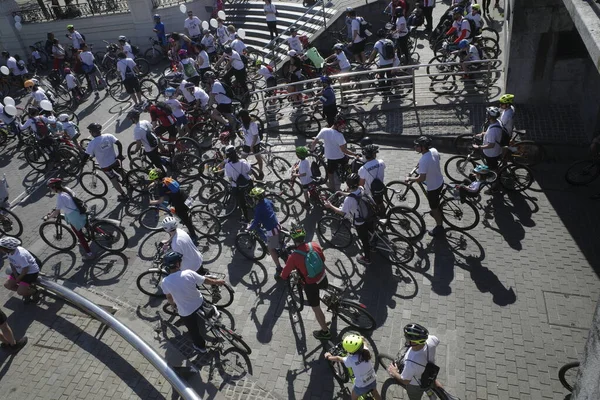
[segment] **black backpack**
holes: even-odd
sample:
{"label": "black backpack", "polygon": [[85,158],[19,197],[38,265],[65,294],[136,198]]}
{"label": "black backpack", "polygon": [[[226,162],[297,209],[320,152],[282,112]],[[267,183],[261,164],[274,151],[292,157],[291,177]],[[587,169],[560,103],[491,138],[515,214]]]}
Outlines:
{"label": "black backpack", "polygon": [[509,133],[499,120],[498,119],[498,124],[502,131],[501,141],[497,142],[500,146],[505,147],[509,145],[510,143],[511,136]]}
{"label": "black backpack", "polygon": [[221,82],[220,82],[222,86],[225,91],[224,95],[228,97],[228,98],[232,99],[234,98],[234,94],[233,91],[230,86],[225,83]]}
{"label": "black backpack", "polygon": [[86,214],[88,210],[88,208],[86,204],[80,199],[74,195],[70,193],[69,194],[73,201],[78,211],[82,214]]}
{"label": "black backpack", "polygon": [[40,117],[35,117],[34,120],[36,131],[38,137],[43,138],[47,136],[49,132],[49,130],[46,124]]}
{"label": "black backpack", "polygon": [[[374,176],[369,170],[365,170],[374,178],[370,185],[370,190],[372,194],[377,195],[382,195],[386,192],[386,187],[384,183],[377,177],[377,172]],[[378,162],[377,166],[377,170],[378,170],[381,164]]]}
{"label": "black backpack", "polygon": [[241,188],[245,188],[249,186],[250,182],[251,181],[247,178],[239,171],[233,166],[233,162],[232,164],[232,168],[238,172],[239,174],[235,182],[236,182],[237,187]]}
{"label": "black backpack", "polygon": [[382,49],[381,56],[386,60],[394,59],[395,51],[394,45],[393,44],[390,40],[384,39],[385,40],[381,40],[382,45]]}
{"label": "black backpack", "polygon": [[372,25],[363,18],[362,17],[358,17],[357,19],[360,23],[359,28],[359,36],[362,38],[366,38],[371,35],[369,31],[372,29]]}
{"label": "black backpack", "polygon": [[148,129],[144,128],[146,131],[146,138],[150,146],[153,147],[153,148],[158,146],[158,139],[151,129]]}
{"label": "black backpack", "polygon": [[477,34],[477,28],[474,20],[466,18],[470,25],[470,34],[468,38],[474,38]]}
{"label": "black backpack", "polygon": [[363,192],[360,196],[353,193],[349,193],[349,197],[355,199],[358,205],[358,211],[359,217],[355,218],[354,222],[359,224],[370,221],[377,213],[377,206],[375,202],[372,197],[367,194]]}

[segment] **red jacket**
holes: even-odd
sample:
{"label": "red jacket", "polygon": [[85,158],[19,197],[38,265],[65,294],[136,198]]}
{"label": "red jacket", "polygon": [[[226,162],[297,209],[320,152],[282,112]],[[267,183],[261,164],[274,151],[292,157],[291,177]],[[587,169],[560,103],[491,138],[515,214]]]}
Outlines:
{"label": "red jacket", "polygon": [[175,119],[172,115],[170,116],[168,115],[163,111],[154,105],[149,106],[149,111],[151,118],[152,122],[156,121],[157,120],[159,121],[161,126],[168,127],[174,124],[176,120]]}
{"label": "red jacket", "polygon": [[[308,277],[308,273],[305,264],[305,256],[301,254],[292,252],[288,258],[285,266],[281,274],[282,279],[287,279],[290,273],[294,270],[298,270],[306,284],[314,284],[319,282],[325,274],[325,267],[319,275],[313,278]],[[325,257],[322,249],[319,244],[315,242],[311,242],[314,251],[317,252],[323,261],[325,261]],[[295,249],[305,252],[309,251],[308,243],[303,243]]]}

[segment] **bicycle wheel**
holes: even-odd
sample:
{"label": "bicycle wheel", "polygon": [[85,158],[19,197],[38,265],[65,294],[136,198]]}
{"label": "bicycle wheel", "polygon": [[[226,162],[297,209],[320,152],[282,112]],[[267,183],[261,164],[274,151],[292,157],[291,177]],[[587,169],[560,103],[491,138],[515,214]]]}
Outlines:
{"label": "bicycle wheel", "polygon": [[410,242],[405,238],[398,234],[390,232],[385,233],[380,233],[375,244],[376,250],[393,264],[405,264],[411,261],[414,257],[414,249]]}
{"label": "bicycle wheel", "polygon": [[298,312],[302,312],[304,308],[304,292],[301,283],[297,281],[293,282],[292,278],[287,278],[287,284],[288,294],[287,298],[289,302],[291,307]]}
{"label": "bicycle wheel", "polygon": [[124,84],[118,81],[111,84],[108,88],[108,92],[109,96],[119,103],[123,103],[129,101],[131,97],[125,90]]}
{"label": "bicycle wheel", "polygon": [[457,153],[461,155],[467,155],[472,148],[474,138],[474,134],[462,134],[453,139],[453,146]]}
{"label": "bicycle wheel", "polygon": [[339,317],[349,325],[360,330],[371,330],[375,328],[376,323],[374,317],[367,311],[365,306],[355,301],[342,299],[338,305],[337,304],[336,312]]}
{"label": "bicycle wheel", "polygon": [[182,137],[175,140],[174,149],[175,154],[192,154],[201,157],[202,153],[201,148],[199,144],[196,140],[189,137]]}
{"label": "bicycle wheel", "polygon": [[9,210],[4,208],[0,208],[0,215],[3,219],[0,219],[0,234],[9,236],[18,237],[23,233],[23,226],[20,220],[13,212]]}
{"label": "bicycle wheel", "polygon": [[282,157],[276,156],[272,156],[271,161],[267,164],[267,168],[276,176],[278,181],[282,181],[290,174],[291,166],[290,162]]}
{"label": "bicycle wheel", "polygon": [[444,166],[444,170],[445,174],[452,182],[458,183],[468,178],[469,174],[471,174],[473,170],[477,165],[474,161],[468,159],[464,156],[453,156],[448,159]]}
{"label": "bicycle wheel", "polygon": [[75,151],[65,147],[60,147],[56,152],[56,157],[59,170],[69,176],[78,176],[82,168],[80,155]]}
{"label": "bicycle wheel", "polygon": [[296,118],[294,122],[294,126],[297,132],[311,138],[315,137],[321,129],[321,125],[318,119],[314,115],[310,114],[301,114]]}
{"label": "bicycle wheel", "polygon": [[65,223],[54,221],[46,221],[41,224],[39,230],[40,236],[45,243],[51,247],[58,250],[69,250],[75,247],[76,243],[76,239],[75,235]]}
{"label": "bicycle wheel", "polygon": [[202,161],[201,158],[194,154],[182,153],[176,154],[173,158],[173,165],[181,175],[187,178],[195,178],[199,177],[201,172],[200,165]]}
{"label": "bicycle wheel", "polygon": [[128,238],[123,229],[116,225],[107,221],[96,221],[91,225],[90,229],[92,240],[101,248],[110,252],[119,252],[125,249],[128,244]]}
{"label": "bicycle wheel", "polygon": [[31,167],[33,169],[37,171],[42,172],[46,170],[48,163],[48,157],[46,153],[45,153],[43,149],[37,146],[29,146],[24,151],[24,155],[27,162]]}
{"label": "bicycle wheel", "polygon": [[207,120],[194,124],[190,129],[189,136],[195,140],[198,144],[201,149],[210,149],[212,146],[212,139],[216,132],[217,128],[214,122],[215,121]]}
{"label": "bicycle wheel", "polygon": [[104,179],[95,172],[83,172],[79,177],[79,182],[83,190],[94,197],[103,197],[108,192],[108,188],[107,184]]}
{"label": "bicycle wheel", "polygon": [[160,89],[157,84],[152,80],[148,79],[144,79],[140,81],[141,94],[144,98],[151,102],[156,102],[160,94]]}
{"label": "bicycle wheel", "polygon": [[273,204],[273,208],[277,217],[279,223],[282,224],[286,222],[289,217],[290,213],[289,205],[282,196],[272,193],[265,194],[265,198],[271,200]]}
{"label": "bicycle wheel", "polygon": [[[454,81],[454,76],[449,74],[455,72],[455,67],[447,63],[453,61],[442,55],[437,55],[430,60],[426,68],[426,72],[429,77],[432,81],[442,81],[449,77]],[[440,74],[442,75],[435,75]]]}
{"label": "bicycle wheel", "polygon": [[247,344],[242,338],[243,337],[232,330],[221,325],[215,327],[223,337],[229,341],[234,347],[243,352],[249,355],[252,352],[250,347]]}
{"label": "bicycle wheel", "polygon": [[[218,308],[225,308],[232,304],[234,297],[234,290],[229,284],[225,283],[224,285],[200,285],[199,290],[205,299]],[[211,275],[209,273],[205,275]]]}
{"label": "bicycle wheel", "polygon": [[413,210],[417,210],[420,204],[420,198],[418,193],[413,186],[401,181],[392,181],[387,184],[386,187],[385,197],[388,207],[403,206]]}
{"label": "bicycle wheel", "polygon": [[388,354],[384,353],[379,353],[376,358],[379,365],[385,371],[387,371],[387,368],[396,361],[394,357]]}
{"label": "bicycle wheel", "polygon": [[172,213],[168,211],[157,206],[151,206],[139,215],[138,220],[141,226],[152,231],[159,231],[162,229],[160,224],[163,219],[168,216],[172,216]]}
{"label": "bicycle wheel", "polygon": [[222,181],[214,180],[209,180],[200,185],[197,195],[198,199],[205,204],[207,203],[209,198],[215,193],[225,191],[225,186]]}
{"label": "bicycle wheel", "polygon": [[317,225],[317,234],[328,244],[335,248],[346,248],[353,242],[353,238],[350,226],[343,218],[332,216],[325,216],[320,219]]}
{"label": "bicycle wheel", "polygon": [[348,370],[345,365],[341,362],[334,362],[328,360],[327,363],[335,379],[341,384],[347,383],[350,379]]}
{"label": "bicycle wheel", "polygon": [[500,170],[498,178],[502,187],[508,191],[522,192],[530,187],[533,182],[533,172],[527,167],[523,165],[518,165],[512,164],[505,167]]}
{"label": "bicycle wheel", "polygon": [[155,65],[161,62],[164,57],[163,53],[155,48],[156,47],[150,47],[144,54],[144,59],[148,61],[149,64],[154,65]]}
{"label": "bicycle wheel", "polygon": [[480,34],[482,36],[493,39],[497,42],[499,42],[499,33],[495,29],[488,27],[486,27],[481,29]]}
{"label": "bicycle wheel", "polygon": [[569,184],[577,186],[586,185],[590,183],[596,179],[600,174],[600,161],[590,160],[582,160],[574,163],[570,165],[565,174],[565,179]]}
{"label": "bicycle wheel", "polygon": [[452,227],[459,230],[472,230],[479,222],[480,218],[478,210],[471,202],[467,201],[463,203],[460,199],[450,198],[446,198],[440,204],[440,208],[442,213],[442,217],[445,222]]}
{"label": "bicycle wheel", "polygon": [[220,219],[224,219],[228,217],[234,213],[237,208],[237,199],[229,189],[214,194],[208,199],[207,204],[207,211],[211,214],[215,216]]}
{"label": "bicycle wheel", "polygon": [[579,372],[580,362],[571,362],[562,366],[559,370],[558,374],[559,380],[564,387],[571,392],[573,391]]}
{"label": "bicycle wheel", "polygon": [[217,217],[201,209],[200,210],[201,206],[196,206],[191,209],[189,213],[194,227],[197,233],[203,236],[208,237],[214,237],[218,235],[221,229],[221,224]]}
{"label": "bicycle wheel", "polygon": [[348,118],[343,119],[345,122],[340,131],[344,136],[348,142],[353,143],[358,143],[364,136],[366,132],[364,126],[361,122],[356,119]]}
{"label": "bicycle wheel", "polygon": [[407,393],[404,387],[399,381],[392,377],[385,380],[381,388],[380,395],[383,400],[390,400],[407,399]]}
{"label": "bicycle wheel", "polygon": [[127,187],[131,189],[136,192],[144,192],[148,190],[149,181],[148,180],[148,175],[147,170],[137,169],[132,170],[128,171],[125,178]]}
{"label": "bicycle wheel", "polygon": [[136,284],[139,290],[143,293],[149,296],[154,297],[158,297],[162,298],[167,296],[163,292],[160,284],[163,278],[166,276],[163,271],[157,268],[153,268],[140,274],[137,279]]}
{"label": "bicycle wheel", "polygon": [[398,206],[390,209],[387,216],[388,220],[388,226],[392,232],[396,233],[409,240],[415,240],[421,237],[424,233],[426,229],[424,220],[420,213],[409,208],[400,206]]}
{"label": "bicycle wheel", "polygon": [[148,75],[150,71],[150,64],[146,59],[142,58],[136,57],[135,62],[140,71],[141,75],[144,76]]}
{"label": "bicycle wheel", "polygon": [[266,256],[267,252],[266,245],[261,241],[257,239],[256,235],[249,232],[241,232],[236,235],[235,242],[235,246],[238,251],[246,258],[253,261],[258,261],[262,259]]}
{"label": "bicycle wheel", "polygon": [[290,201],[294,200],[299,199],[303,192],[302,186],[298,180],[294,179],[284,179],[279,182],[278,188],[281,192],[281,196],[285,198]]}
{"label": "bicycle wheel", "polygon": [[529,166],[533,166],[542,162],[545,160],[546,156],[544,148],[539,144],[532,141],[521,141],[513,144],[510,148],[517,148],[512,154],[512,161],[516,163],[525,165]]}

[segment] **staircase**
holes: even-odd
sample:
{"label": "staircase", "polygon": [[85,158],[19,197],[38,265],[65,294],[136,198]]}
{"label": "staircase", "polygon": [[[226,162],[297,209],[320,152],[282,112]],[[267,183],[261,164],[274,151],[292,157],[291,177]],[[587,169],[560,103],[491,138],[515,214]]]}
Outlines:
{"label": "staircase", "polygon": [[321,1],[311,8],[304,7],[302,3],[288,2],[274,2],[278,12],[277,21],[277,27],[280,35],[272,44],[267,27],[263,1],[250,1],[246,2],[236,2],[226,7],[227,19],[226,25],[233,24],[237,29],[242,28],[247,32],[244,42],[247,46],[259,51],[263,54],[265,60],[275,66],[287,57],[288,46],[285,42],[290,35],[287,29],[293,25],[298,29],[298,36],[306,35],[310,41],[313,36],[339,11],[334,8],[323,8]]}

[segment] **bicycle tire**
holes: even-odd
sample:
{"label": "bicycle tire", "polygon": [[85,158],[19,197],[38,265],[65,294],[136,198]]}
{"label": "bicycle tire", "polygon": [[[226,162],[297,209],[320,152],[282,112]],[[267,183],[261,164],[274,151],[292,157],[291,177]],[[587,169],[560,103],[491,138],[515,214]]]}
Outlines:
{"label": "bicycle tire", "polygon": [[168,216],[172,216],[171,212],[157,206],[151,206],[145,210],[141,212],[137,219],[141,226],[151,231],[158,231],[162,230],[161,222],[164,218]]}
{"label": "bicycle tire", "polygon": [[474,138],[474,134],[462,134],[453,139],[453,146],[456,152],[461,155],[467,155],[472,148]]}
{"label": "bicycle tire", "polygon": [[140,274],[136,280],[136,284],[139,290],[143,293],[149,296],[154,297],[161,298],[165,298],[166,296],[163,292],[160,284],[163,278],[166,276],[163,271],[158,268],[153,268]]}
{"label": "bicycle tire", "polygon": [[215,193],[208,199],[206,206],[208,212],[220,219],[224,219],[230,216],[236,211],[237,207],[237,201],[236,197],[229,189],[225,189],[225,190],[221,192]]}
{"label": "bicycle tire", "polygon": [[418,240],[426,231],[425,221],[420,213],[407,207],[398,206],[396,207],[392,207],[387,213],[388,224],[385,226],[390,228],[392,232],[396,233],[409,240]]}
{"label": "bicycle tire", "polygon": [[301,114],[294,120],[294,126],[297,132],[309,138],[313,138],[317,135],[321,128],[321,124],[319,120],[315,116],[311,114]]}
{"label": "bicycle tire", "polygon": [[485,27],[480,30],[480,35],[485,37],[489,37],[493,39],[497,42],[499,42],[500,37],[498,31],[497,31],[494,29],[489,27]]}
{"label": "bicycle tire", "polygon": [[546,157],[545,150],[543,146],[530,140],[526,140],[522,141],[516,142],[509,147],[516,148],[516,150],[512,154],[512,162],[528,166],[533,166],[538,164],[544,161]]}
{"label": "bicycle tire", "polygon": [[499,170],[498,178],[502,187],[507,191],[520,192],[528,189],[533,184],[533,171],[525,165],[509,164]]}
{"label": "bicycle tire", "polygon": [[135,59],[135,63],[140,71],[141,75],[142,76],[146,76],[149,74],[150,70],[150,63],[145,59],[140,57],[136,57]]}
{"label": "bicycle tire", "polygon": [[119,103],[124,103],[131,100],[130,95],[126,93],[123,83],[118,81],[110,84],[107,90],[110,97],[114,100]]}
{"label": "bicycle tire", "polygon": [[139,193],[144,192],[148,190],[148,184],[149,184],[147,171],[142,169],[132,169],[126,173],[125,179],[127,187],[135,192]]}
{"label": "bicycle tire", "polygon": [[399,234],[391,232],[379,234],[386,237],[385,238],[389,243],[376,243],[376,248],[382,256],[386,257],[391,264],[405,264],[411,261],[414,257],[415,253],[414,248],[408,240]]}
{"label": "bicycle tire", "polygon": [[[75,235],[65,223],[53,221],[46,221],[41,224],[39,228],[39,234],[43,241],[49,246],[57,250],[69,250],[75,247],[76,243],[76,239]],[[67,244],[59,245],[60,242],[61,244],[64,238],[67,242]]]}
{"label": "bicycle tire", "polygon": [[385,198],[388,206],[390,208],[397,206],[403,206],[413,210],[417,210],[420,204],[420,197],[414,186],[402,181],[391,181],[386,184]]}
{"label": "bicycle tire", "polygon": [[[227,283],[223,285],[215,286],[205,285],[200,285],[199,290],[205,299],[218,308],[225,308],[232,304],[234,297],[234,291],[232,287]],[[214,295],[216,291],[218,291],[218,295]],[[226,293],[226,295],[222,294]]]}
{"label": "bicycle tire", "polygon": [[206,150],[212,148],[212,139],[216,132],[217,128],[213,121],[207,120],[206,121],[196,122],[190,129],[189,136],[196,140],[200,148]]}
{"label": "bicycle tire", "polygon": [[[112,252],[122,252],[128,245],[128,238],[123,229],[115,224],[107,221],[103,221],[99,220],[91,224],[90,231],[92,239],[98,246],[107,251]],[[122,244],[118,243],[122,241]]]}
{"label": "bicycle tire", "polygon": [[444,165],[444,170],[445,174],[452,182],[457,183],[461,183],[463,180],[468,179],[469,174],[471,174],[473,170],[477,165],[475,162],[469,159],[465,156],[454,156],[450,157]]}
{"label": "bicycle tire", "polygon": [[287,284],[288,294],[287,298],[291,306],[295,311],[299,313],[303,311],[304,307],[304,292],[301,283],[297,282],[293,283],[291,278],[287,278]]}
{"label": "bicycle tire", "polygon": [[15,213],[5,208],[0,208],[0,214],[6,218],[0,222],[0,234],[9,236],[18,237],[23,233],[23,227],[22,223]]}
{"label": "bicycle tire", "polygon": [[175,154],[192,154],[201,157],[203,152],[199,143],[194,139],[190,137],[181,137],[177,138],[174,144],[174,150]]}
{"label": "bicycle tire", "polygon": [[291,163],[283,157],[277,156],[272,156],[270,164],[267,168],[276,176],[278,181],[285,180],[287,176],[289,176],[291,168]]}
{"label": "bicycle tire", "polygon": [[[0,146],[5,146],[8,141],[8,134],[6,129],[0,129]],[[1,91],[0,93],[1,95]]]}
{"label": "bicycle tire", "polygon": [[43,172],[47,169],[48,161],[48,157],[46,153],[39,147],[35,146],[31,146],[24,149],[24,156],[27,162],[31,168],[39,172]]}
{"label": "bicycle tire", "polygon": [[237,250],[241,255],[250,260],[254,261],[258,261],[262,259],[266,256],[267,252],[266,246],[263,242],[259,240],[252,234],[248,232],[241,232],[236,235],[235,242],[235,246]]}
{"label": "bicycle tire", "polygon": [[283,224],[289,219],[290,213],[290,209],[289,205],[283,197],[277,194],[273,193],[267,193],[264,198],[271,200],[273,204],[273,207],[279,223]]}
{"label": "bicycle tire", "polygon": [[[441,201],[440,208],[444,222],[457,230],[466,231],[472,229],[478,225],[480,218],[478,210],[471,202],[467,201],[463,202],[459,199],[451,198],[446,198]],[[474,216],[471,219],[470,216]]]}
{"label": "bicycle tire", "polygon": [[150,65],[157,65],[164,57],[162,51],[158,51],[156,48],[152,47],[148,49],[147,49],[144,54],[144,59],[147,60]]}
{"label": "bicycle tire", "polygon": [[221,223],[217,217],[205,211],[202,206],[198,205],[191,208],[189,212],[190,217],[196,232],[205,237],[216,237],[220,233],[221,227]]}
{"label": "bicycle tire", "polygon": [[565,174],[565,180],[570,184],[576,186],[581,186],[586,185],[594,181],[600,174],[600,161],[590,160],[580,160],[570,165]]}
{"label": "bicycle tire", "polygon": [[358,143],[365,135],[366,131],[364,126],[361,122],[356,119],[352,118],[344,118],[345,123],[342,128],[340,132],[342,133],[349,143]]}
{"label": "bicycle tire", "polygon": [[[451,65],[447,65],[448,61],[448,58],[442,55],[435,55],[429,62],[426,68],[426,72],[429,77],[431,81],[443,81],[445,77],[455,77],[452,75],[446,75],[450,73],[455,72],[455,68]],[[443,75],[434,75],[436,74],[445,74]]]}
{"label": "bicycle tire", "polygon": [[458,90],[458,86],[455,80],[455,75],[447,76],[442,80],[433,80],[430,85],[429,90],[434,93],[440,95],[446,95],[454,93]]}
{"label": "bicycle tire", "polygon": [[84,191],[92,196],[97,198],[102,197],[108,192],[108,188],[107,184],[101,176],[94,172],[83,172],[79,177],[79,181],[80,185]]}
{"label": "bicycle tire", "polygon": [[221,335],[229,341],[234,347],[243,352],[249,355],[253,352],[252,351],[248,344],[243,340],[241,335],[238,334],[231,329],[227,328],[224,326],[217,326],[213,329],[217,329]]}
{"label": "bicycle tire", "polygon": [[567,378],[567,372],[571,369],[580,367],[580,362],[576,361],[578,362],[571,362],[564,365],[559,369],[558,374],[559,380],[563,387],[571,392],[573,391],[574,387],[574,386]]}
{"label": "bicycle tire", "polygon": [[365,306],[352,300],[342,299],[337,306],[335,312],[341,319],[349,325],[357,329],[368,331],[375,329],[376,322],[373,316],[367,311]]}
{"label": "bicycle tire", "polygon": [[182,153],[174,155],[172,164],[181,175],[187,178],[198,178],[201,173],[200,165],[202,161],[200,157],[194,154]]}
{"label": "bicycle tire", "polygon": [[342,385],[346,383],[350,380],[349,372],[344,363],[340,362],[335,362],[327,360],[327,364],[329,367],[335,379]]}
{"label": "bicycle tire", "polygon": [[58,169],[67,175],[74,177],[79,175],[82,167],[80,155],[74,150],[64,147],[60,147],[56,152],[57,163],[58,165]]}
{"label": "bicycle tire", "polygon": [[353,242],[353,238],[351,229],[343,218],[332,216],[324,216],[317,222],[317,233],[323,240],[327,244],[335,248],[346,248]]}
{"label": "bicycle tire", "polygon": [[298,180],[294,179],[284,179],[279,182],[278,188],[281,193],[281,196],[291,201],[299,199],[303,192],[302,186]]}
{"label": "bicycle tire", "polygon": [[157,101],[161,93],[159,87],[157,83],[150,79],[142,79],[140,82],[141,95],[149,101],[153,102]]}
{"label": "bicycle tire", "polygon": [[202,203],[207,204],[208,200],[214,193],[221,192],[225,190],[225,186],[222,181],[214,180],[209,180],[206,182],[202,182],[199,188],[197,193],[197,197]]}
{"label": "bicycle tire", "polygon": [[383,368],[384,371],[387,371],[387,369],[391,364],[396,362],[396,360],[394,356],[384,353],[379,353],[376,358],[378,365]]}

